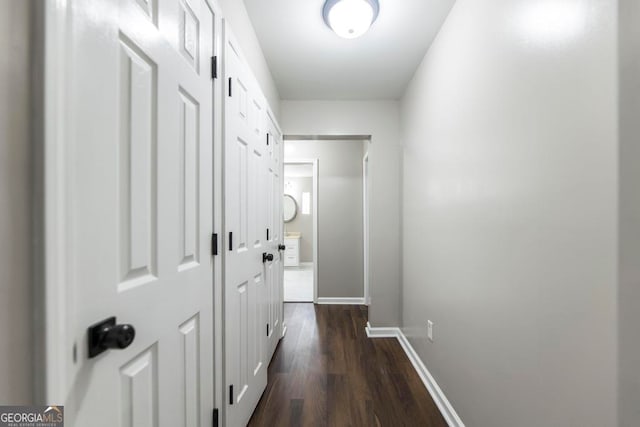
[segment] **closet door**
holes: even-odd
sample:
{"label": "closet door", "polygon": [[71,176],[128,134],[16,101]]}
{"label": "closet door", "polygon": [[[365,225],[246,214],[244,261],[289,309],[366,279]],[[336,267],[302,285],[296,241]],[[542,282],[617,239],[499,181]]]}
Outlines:
{"label": "closet door", "polygon": [[213,50],[213,12],[205,0],[70,0],[57,6],[69,8],[64,13],[65,43],[69,90],[60,101],[65,110],[65,138],[58,157],[61,192],[55,195],[60,216],[61,244],[56,251],[65,262],[60,271],[64,294],[50,310],[63,318],[47,326],[52,330],[61,329],[52,344],[61,351],[61,366],[48,366],[61,389],[59,402],[64,403],[68,426],[199,427],[210,426],[213,401],[213,266],[210,250],[212,227],[213,90],[210,61]]}
{"label": "closet door", "polygon": [[283,263],[284,251],[282,247],[284,241],[283,236],[283,215],[282,211],[283,199],[283,185],[282,174],[283,170],[282,157],[283,151],[280,130],[269,112],[266,116],[267,146],[266,168],[269,199],[268,208],[268,215],[269,239],[267,243],[269,251],[274,254],[274,260],[268,263],[266,271],[267,289],[267,299],[266,303],[268,315],[267,359],[270,360],[282,335],[282,317]]}
{"label": "closet door", "polygon": [[267,241],[268,203],[267,149],[264,125],[265,101],[244,60],[234,37],[225,25],[225,50],[224,73],[226,86],[224,120],[224,199],[225,257],[224,261],[225,379],[227,396],[226,425],[230,427],[246,425],[267,383],[266,331],[267,313],[265,302],[267,297],[266,278],[268,267],[271,263],[268,259],[269,250]]}

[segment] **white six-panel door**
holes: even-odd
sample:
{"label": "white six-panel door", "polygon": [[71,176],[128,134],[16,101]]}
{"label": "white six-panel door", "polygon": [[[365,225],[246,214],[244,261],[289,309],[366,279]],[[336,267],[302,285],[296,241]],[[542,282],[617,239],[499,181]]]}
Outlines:
{"label": "white six-panel door", "polygon": [[283,168],[282,158],[283,154],[283,147],[281,133],[275,120],[269,114],[265,116],[268,139],[266,165],[268,192],[268,204],[267,209],[269,233],[268,250],[274,254],[274,260],[266,265],[268,319],[267,360],[270,360],[282,335],[282,317],[283,309],[282,302],[283,280],[283,260],[284,252],[280,246],[284,243],[283,232],[283,221],[282,204],[284,183],[282,178]]}
{"label": "white six-panel door", "polygon": [[[213,265],[210,250],[212,227],[212,164],[213,128],[211,63],[215,15],[205,0],[69,0],[67,27],[68,92],[64,96],[67,135],[62,151],[65,169],[59,171],[65,183],[59,195],[65,226],[65,313],[67,321],[66,337],[58,337],[65,361],[60,380],[68,425],[100,427],[210,426],[213,401]],[[124,350],[109,350],[92,359],[88,357],[87,328],[94,323],[115,315],[119,324],[130,324],[137,330],[134,342]]]}
{"label": "white six-panel door", "polygon": [[281,137],[269,115],[266,101],[242,55],[238,45],[228,26],[225,26],[224,81],[226,85],[224,116],[224,212],[225,246],[224,271],[225,365],[226,403],[225,420],[228,427],[246,425],[267,384],[267,368],[278,340],[281,336],[281,299],[279,291],[282,279],[278,246],[282,242],[281,211],[282,198],[281,183]]}
{"label": "white six-panel door", "polygon": [[227,397],[226,426],[240,426],[246,424],[267,382],[267,370],[264,352],[263,296],[265,292],[265,275],[262,266],[262,254],[266,249],[265,187],[261,166],[264,162],[265,151],[261,141],[264,102],[243,61],[237,44],[230,34],[229,28],[225,26],[225,59],[224,64],[227,89],[225,106],[224,155],[225,253],[224,281],[225,285],[225,378]]}

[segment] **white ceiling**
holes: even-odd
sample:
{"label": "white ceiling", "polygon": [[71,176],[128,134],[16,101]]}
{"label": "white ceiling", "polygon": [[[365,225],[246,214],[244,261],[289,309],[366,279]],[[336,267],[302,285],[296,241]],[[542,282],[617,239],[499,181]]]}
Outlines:
{"label": "white ceiling", "polygon": [[340,38],[325,25],[322,16],[323,0],[244,0],[245,4],[282,99],[334,100],[357,99],[393,99],[400,98],[455,0],[380,0],[380,14],[368,33],[358,39],[348,40]]}

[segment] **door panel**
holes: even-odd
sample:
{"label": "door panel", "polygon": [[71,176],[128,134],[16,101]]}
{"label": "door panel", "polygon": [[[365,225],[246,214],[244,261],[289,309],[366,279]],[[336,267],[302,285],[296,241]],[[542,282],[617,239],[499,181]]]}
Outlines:
{"label": "door panel", "polygon": [[275,122],[269,114],[265,117],[268,136],[266,171],[266,180],[268,199],[266,214],[268,219],[268,227],[270,231],[270,239],[268,244],[275,254],[274,260],[268,267],[268,285],[266,305],[268,315],[269,333],[267,339],[267,359],[270,360],[282,335],[282,324],[281,320],[282,308],[281,290],[283,285],[283,262],[284,252],[278,249],[283,242],[282,230],[283,228],[282,209],[283,190],[282,186],[281,135]]}
{"label": "door panel", "polygon": [[122,418],[125,426],[130,427],[139,427],[137,426],[152,427],[158,425],[158,380],[157,347],[154,345],[134,358],[120,369],[120,373],[122,386],[122,400],[121,398]]}
{"label": "door panel", "polygon": [[189,426],[197,426],[201,425],[200,419],[201,407],[201,402],[199,397],[201,385],[200,384],[201,378],[200,349],[200,332],[199,315],[196,315],[180,325],[179,330],[181,337],[180,353],[181,355],[180,366],[182,366],[180,384],[183,398],[182,425]]}
{"label": "door panel", "polygon": [[281,160],[282,151],[281,136],[274,121],[270,117],[266,101],[242,54],[229,28],[225,25],[224,48],[225,52],[224,69],[225,94],[224,125],[224,204],[225,254],[224,258],[225,380],[227,394],[225,416],[226,426],[244,426],[249,420],[267,384],[267,368],[281,334],[282,314],[281,296],[282,264],[278,247],[282,240],[282,201]]}
{"label": "door panel", "polygon": [[[70,0],[69,6],[69,77],[73,84],[66,103],[69,135],[65,162],[70,165],[65,190],[67,218],[69,319],[73,319],[69,338],[68,357],[72,359],[67,377],[65,410],[70,426],[209,426],[213,401],[213,260],[208,256],[213,217],[213,123],[213,87],[208,64],[213,52],[213,25],[215,17],[205,0],[120,0]],[[94,358],[88,359],[87,327],[110,316],[116,316],[118,323],[132,324],[136,330],[135,341],[124,350],[109,350]]]}
{"label": "door panel", "polygon": [[225,212],[224,223],[226,242],[224,278],[225,304],[225,380],[227,393],[226,426],[246,425],[267,383],[264,329],[266,322],[264,318],[265,274],[261,255],[266,251],[265,240],[266,225],[265,220],[264,174],[265,154],[260,135],[264,133],[262,119],[265,102],[242,57],[234,38],[225,26],[225,81],[227,85],[225,100],[224,144],[224,190]]}
{"label": "door panel", "polygon": [[179,254],[179,269],[183,270],[197,266],[200,260],[198,242],[200,233],[199,228],[199,200],[197,196],[199,192],[198,180],[200,159],[197,148],[199,144],[198,131],[200,119],[199,112],[199,105],[195,98],[182,88],[179,88],[179,146],[180,154],[178,158],[180,170],[179,202],[180,216],[179,223],[180,230],[179,243],[181,250]]}
{"label": "door panel", "polygon": [[119,88],[120,96],[118,108],[119,112],[120,143],[119,176],[120,236],[121,280],[118,286],[121,291],[156,280],[156,266],[157,240],[156,231],[157,213],[155,209],[157,186],[155,156],[157,141],[153,130],[156,124],[157,111],[156,98],[156,64],[148,57],[130,40],[120,33],[120,71]]}

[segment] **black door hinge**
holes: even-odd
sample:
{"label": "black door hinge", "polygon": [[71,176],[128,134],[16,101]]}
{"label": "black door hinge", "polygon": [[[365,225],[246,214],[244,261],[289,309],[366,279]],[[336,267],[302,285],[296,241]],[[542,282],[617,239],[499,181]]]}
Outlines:
{"label": "black door hinge", "polygon": [[269,325],[267,322],[266,329],[266,334],[268,338],[269,335]]}
{"label": "black door hinge", "polygon": [[212,235],[211,246],[212,255],[214,256],[218,255],[218,235],[217,233],[213,233]]}
{"label": "black door hinge", "polygon": [[231,232],[229,232],[229,251],[232,251],[233,249],[233,233]]}
{"label": "black door hinge", "polygon": [[213,79],[217,79],[218,78],[217,65],[217,56],[212,56],[211,61],[211,76]]}
{"label": "black door hinge", "polygon": [[270,235],[269,228],[267,228],[266,231],[266,239],[268,242]]}
{"label": "black door hinge", "polygon": [[213,410],[212,425],[212,427],[219,427],[219,411],[217,408]]}
{"label": "black door hinge", "polygon": [[229,404],[232,405],[233,405],[234,400],[233,391],[233,385],[230,385],[229,388]]}
{"label": "black door hinge", "polygon": [[270,142],[269,137],[269,133],[267,133],[266,138],[266,144],[268,147]]}
{"label": "black door hinge", "polygon": [[228,93],[229,97],[232,97],[232,80],[231,76],[228,80]]}

